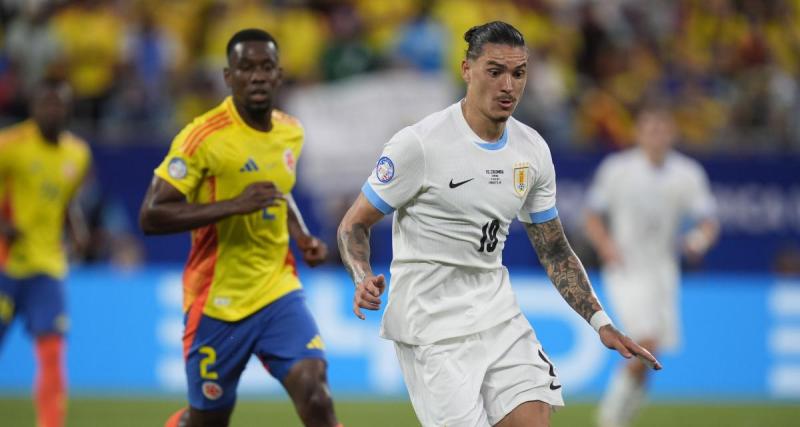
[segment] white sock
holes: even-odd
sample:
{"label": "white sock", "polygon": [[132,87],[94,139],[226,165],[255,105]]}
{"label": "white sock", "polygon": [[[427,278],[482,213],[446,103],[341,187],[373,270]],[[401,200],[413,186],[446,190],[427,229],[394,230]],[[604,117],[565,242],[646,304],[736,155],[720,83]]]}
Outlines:
{"label": "white sock", "polygon": [[641,384],[637,383],[627,367],[623,365],[614,375],[600,404],[598,414],[598,423],[600,427],[628,427],[644,402],[645,398],[645,387]]}

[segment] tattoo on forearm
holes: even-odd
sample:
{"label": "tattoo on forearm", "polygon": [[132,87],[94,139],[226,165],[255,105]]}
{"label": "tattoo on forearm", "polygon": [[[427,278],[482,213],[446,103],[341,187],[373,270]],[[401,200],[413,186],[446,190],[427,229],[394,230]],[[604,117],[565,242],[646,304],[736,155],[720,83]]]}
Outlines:
{"label": "tattoo on forearm", "polygon": [[361,223],[354,223],[349,229],[341,230],[338,234],[338,244],[342,260],[345,267],[351,276],[355,284],[360,283],[367,275],[371,273],[371,268],[369,264],[370,250],[369,236],[370,236],[369,228],[365,225]]}
{"label": "tattoo on forearm", "polygon": [[594,313],[602,308],[594,294],[586,273],[580,261],[571,248],[564,234],[561,222],[557,219],[538,224],[525,224],[527,234],[535,249],[542,265],[558,291],[569,305],[588,322]]}

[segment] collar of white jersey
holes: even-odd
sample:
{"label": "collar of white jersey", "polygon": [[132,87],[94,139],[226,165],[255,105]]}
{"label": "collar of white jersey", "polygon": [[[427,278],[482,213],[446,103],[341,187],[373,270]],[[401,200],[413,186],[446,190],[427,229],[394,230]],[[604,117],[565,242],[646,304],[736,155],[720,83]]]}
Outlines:
{"label": "collar of white jersey", "polygon": [[511,118],[507,121],[502,135],[497,141],[493,142],[486,141],[479,137],[472,129],[467,122],[465,118],[461,106],[463,99],[453,105],[453,115],[460,128],[473,143],[477,147],[487,151],[497,151],[502,149],[507,145],[509,129],[509,122]]}

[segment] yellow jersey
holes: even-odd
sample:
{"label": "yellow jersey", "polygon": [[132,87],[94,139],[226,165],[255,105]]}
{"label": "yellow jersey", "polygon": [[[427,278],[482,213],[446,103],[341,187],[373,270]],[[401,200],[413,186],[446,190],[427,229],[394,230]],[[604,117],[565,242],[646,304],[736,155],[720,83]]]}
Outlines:
{"label": "yellow jersey", "polygon": [[[194,304],[201,304],[205,315],[225,321],[240,320],[301,286],[296,274],[294,259],[290,251],[286,203],[280,203],[276,206],[246,215],[236,215],[192,231],[191,249],[183,275],[184,297],[184,312]],[[155,175],[171,184],[194,203],[208,203],[237,197],[249,184],[260,181],[272,181],[282,193],[290,193],[295,183],[295,165],[302,148],[304,133],[299,121],[284,113],[273,110],[270,132],[261,132],[245,124],[229,96],[222,104],[197,118],[176,136],[167,156],[155,171]]]}
{"label": "yellow jersey", "polygon": [[62,240],[65,217],[70,202],[84,178],[91,162],[91,155],[87,143],[68,132],[63,133],[57,144],[47,142],[41,134],[38,127],[31,119],[0,132],[0,214],[20,231],[20,236],[10,246],[0,238],[0,269],[10,277],[23,278],[39,274],[45,274],[62,279],[67,270],[67,262]]}

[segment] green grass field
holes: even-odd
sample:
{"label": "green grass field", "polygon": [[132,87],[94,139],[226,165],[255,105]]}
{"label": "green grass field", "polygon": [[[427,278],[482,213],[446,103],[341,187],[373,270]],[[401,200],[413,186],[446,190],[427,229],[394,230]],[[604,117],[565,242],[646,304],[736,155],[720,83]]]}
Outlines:
{"label": "green grass field", "polygon": [[[636,422],[636,427],[659,427],[663,426],[698,427],[720,426],[729,427],[786,427],[800,425],[800,405],[774,404],[731,403],[727,404],[658,404],[647,407]],[[69,404],[69,416],[66,427],[98,427],[102,426],[133,427],[162,426],[167,417],[182,405],[179,400],[90,399],[72,399]],[[348,427],[397,427],[419,425],[408,402],[366,402],[342,401],[335,405],[340,420]],[[236,427],[267,426],[291,427],[300,425],[292,407],[287,402],[245,400],[239,403],[234,413],[232,425]],[[2,398],[0,402],[0,425],[7,427],[33,427],[34,423],[32,404],[29,400]],[[552,427],[581,426],[593,426],[594,405],[586,404],[573,404],[553,414]]]}
{"label": "green grass field", "polygon": [[[727,404],[661,404],[648,406],[640,417],[637,427],[679,426],[684,427],[786,427],[800,425],[800,405],[731,403]],[[167,417],[183,403],[175,400],[72,399],[69,404],[69,414],[67,427],[98,427],[102,426],[131,427],[161,426]],[[346,427],[397,427],[418,425],[409,402],[385,402],[345,401],[337,403],[337,412]],[[233,427],[269,426],[291,427],[300,425],[290,404],[285,402],[248,400],[240,402],[234,414],[232,423]],[[4,427],[34,427],[34,421],[32,404],[28,399],[2,398],[0,402],[0,424]],[[553,415],[552,427],[581,426],[593,426],[594,405],[586,404],[573,404]]]}

